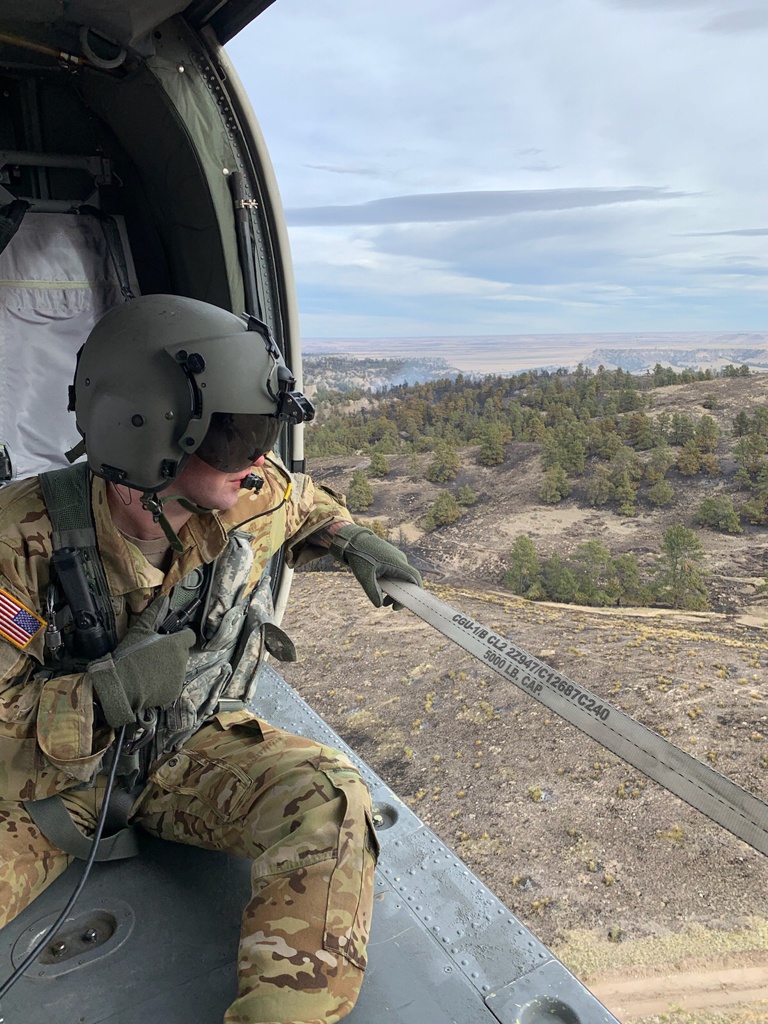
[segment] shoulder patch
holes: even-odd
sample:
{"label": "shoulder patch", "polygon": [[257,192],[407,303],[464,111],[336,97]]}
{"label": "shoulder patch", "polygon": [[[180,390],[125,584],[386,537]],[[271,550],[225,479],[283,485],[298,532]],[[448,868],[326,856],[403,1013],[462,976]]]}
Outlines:
{"label": "shoulder patch", "polygon": [[46,624],[44,620],[21,603],[11,594],[0,588],[0,637],[4,638],[20,650],[26,650],[34,638]]}

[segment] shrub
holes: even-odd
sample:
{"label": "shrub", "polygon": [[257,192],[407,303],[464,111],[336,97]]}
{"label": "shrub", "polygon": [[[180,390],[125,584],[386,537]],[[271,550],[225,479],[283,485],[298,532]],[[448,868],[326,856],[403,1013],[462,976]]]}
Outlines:
{"label": "shrub", "polygon": [[462,514],[461,509],[455,497],[448,491],[441,491],[426,513],[425,523],[427,530],[433,530],[441,526],[450,524],[457,520]]}
{"label": "shrub", "polygon": [[694,517],[696,523],[724,532],[734,534],[743,532],[738,515],[729,496],[722,495],[707,497],[701,503]]}

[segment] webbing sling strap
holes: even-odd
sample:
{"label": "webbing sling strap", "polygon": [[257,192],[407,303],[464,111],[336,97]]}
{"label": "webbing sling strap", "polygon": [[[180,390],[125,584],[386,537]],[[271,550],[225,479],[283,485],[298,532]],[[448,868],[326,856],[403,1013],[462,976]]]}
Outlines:
{"label": "webbing sling strap", "polygon": [[130,277],[127,260],[119,228],[117,222],[113,216],[105,213],[97,207],[82,205],[77,210],[78,214],[93,216],[99,222],[120,287],[124,299],[129,300],[135,297],[130,282]]}
{"label": "webbing sling strap", "polygon": [[[78,464],[71,467],[42,474],[39,478],[52,528],[53,551],[63,548],[76,548],[81,550],[97,604],[105,619],[105,624],[114,648],[116,641],[115,622],[105,574],[97,546],[95,526],[92,514],[88,464]],[[24,806],[41,832],[59,848],[80,859],[87,859],[93,846],[92,840],[81,831],[71,817],[62,798],[58,795],[36,801],[24,801]],[[108,826],[120,830],[100,840],[95,859],[101,861],[127,858],[139,853],[136,831],[126,824],[133,798],[124,790],[112,790],[107,820]],[[120,773],[127,775],[139,765],[136,756],[124,755],[125,761],[119,768]]]}
{"label": "webbing sling strap", "polygon": [[511,641],[448,605],[414,584],[381,579],[379,584],[384,591],[511,683],[571,723],[611,751],[759,852],[768,855],[768,804],[583,687],[523,650]]}
{"label": "webbing sling strap", "polygon": [[[65,852],[81,860],[87,860],[93,847],[93,841],[81,831],[72,818],[61,796],[57,795],[35,801],[24,801],[23,805],[44,836]],[[118,827],[118,831],[99,840],[95,861],[126,859],[139,853],[136,829],[125,824],[134,799],[126,790],[114,789],[111,793],[105,828]]]}

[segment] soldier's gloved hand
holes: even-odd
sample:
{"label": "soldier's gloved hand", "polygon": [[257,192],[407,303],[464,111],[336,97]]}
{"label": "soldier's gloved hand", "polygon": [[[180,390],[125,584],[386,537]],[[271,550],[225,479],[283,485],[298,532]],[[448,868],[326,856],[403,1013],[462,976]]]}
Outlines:
{"label": "soldier's gloved hand", "polygon": [[379,578],[386,577],[423,586],[422,578],[419,572],[411,566],[403,552],[365,527],[349,524],[338,529],[333,536],[330,546],[330,554],[350,568],[374,606],[391,605],[395,611],[404,607],[388,595],[384,595],[378,583]]}
{"label": "soldier's gloved hand", "polygon": [[165,635],[156,632],[168,614],[169,602],[167,597],[159,597],[147,608],[118,645],[113,653],[91,663],[87,671],[107,722],[114,727],[130,724],[143,709],[170,706],[179,696],[184,684],[189,650],[195,641],[195,633],[189,628]]}

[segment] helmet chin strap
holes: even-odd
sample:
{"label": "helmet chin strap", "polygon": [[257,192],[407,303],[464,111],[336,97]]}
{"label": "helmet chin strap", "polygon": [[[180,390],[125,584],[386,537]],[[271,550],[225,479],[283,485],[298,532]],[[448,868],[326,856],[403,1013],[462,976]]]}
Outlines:
{"label": "helmet chin strap", "polygon": [[207,514],[214,510],[197,505],[181,495],[170,495],[161,499],[156,493],[146,492],[141,495],[141,503],[145,510],[149,511],[152,515],[154,522],[159,523],[172,549],[177,552],[182,552],[184,547],[165,514],[163,506],[172,501],[177,501],[183,509],[194,514]]}
{"label": "helmet chin strap", "polygon": [[[179,552],[184,550],[183,545],[164,512],[164,505],[176,500],[182,508],[195,515],[209,514],[215,510],[201,506],[180,495],[169,495],[163,498],[152,492],[144,492],[140,499],[143,507],[152,514],[153,520],[160,525],[173,550]],[[243,480],[243,489],[251,489],[258,493],[263,485],[264,479],[252,473]]]}

